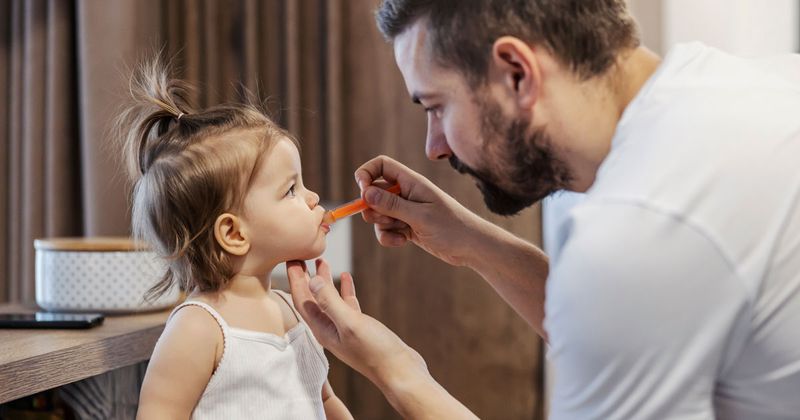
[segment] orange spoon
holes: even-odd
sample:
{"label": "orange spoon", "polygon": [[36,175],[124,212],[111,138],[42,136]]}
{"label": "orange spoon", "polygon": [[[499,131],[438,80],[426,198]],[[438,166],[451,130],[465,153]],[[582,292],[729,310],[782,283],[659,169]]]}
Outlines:
{"label": "orange spoon", "polygon": [[[332,210],[326,212],[323,218],[323,223],[331,224],[340,219],[359,213],[368,208],[368,206],[362,198],[357,199],[342,205]],[[395,194],[400,194],[400,187],[398,183],[385,190]]]}

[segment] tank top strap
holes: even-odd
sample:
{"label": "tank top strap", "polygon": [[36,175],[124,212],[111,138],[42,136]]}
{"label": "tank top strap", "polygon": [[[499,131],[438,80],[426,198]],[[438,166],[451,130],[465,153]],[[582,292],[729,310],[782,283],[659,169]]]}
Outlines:
{"label": "tank top strap", "polygon": [[169,316],[167,322],[181,309],[188,306],[197,306],[203,309],[213,317],[221,329],[223,334],[224,339],[228,336],[228,332],[229,326],[218,312],[214,308],[207,304],[203,302],[197,301],[185,301],[173,309],[173,310]]}
{"label": "tank top strap", "polygon": [[301,327],[306,340],[307,345],[311,346],[312,351],[315,355],[315,360],[319,361],[320,365],[325,372],[323,376],[327,376],[327,372],[329,368],[329,364],[324,352],[324,347],[319,343],[306,323],[299,314],[293,304],[291,299],[291,295],[281,290],[272,290],[287,304],[294,314],[297,319],[298,323],[302,325]]}
{"label": "tank top strap", "polygon": [[276,295],[280,297],[286,304],[290,309],[294,315],[297,321],[302,323],[302,320],[291,301],[291,296],[287,293],[281,290],[277,290],[273,289]]}

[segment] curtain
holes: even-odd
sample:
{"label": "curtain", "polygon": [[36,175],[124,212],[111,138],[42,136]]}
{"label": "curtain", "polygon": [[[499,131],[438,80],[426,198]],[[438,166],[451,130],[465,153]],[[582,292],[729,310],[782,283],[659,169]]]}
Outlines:
{"label": "curtain", "polygon": [[129,231],[128,200],[129,186],[120,166],[119,152],[109,137],[109,127],[126,96],[127,76],[138,62],[160,50],[178,66],[179,75],[199,87],[195,102],[202,106],[243,99],[243,88],[269,96],[276,119],[301,138],[306,182],[330,200],[340,199],[337,165],[338,139],[336,107],[318,106],[329,100],[327,81],[332,73],[328,51],[336,38],[323,36],[329,28],[327,10],[337,2],[320,0],[288,1],[119,0],[113,1],[13,0],[0,3],[0,41],[3,51],[0,57],[0,197],[0,268],[0,300],[33,302],[34,238],[61,236],[127,235]]}
{"label": "curtain", "polygon": [[32,301],[34,296],[33,283],[33,238],[54,235],[77,235],[85,230],[82,214],[80,159],[78,98],[74,52],[75,36],[73,25],[75,18],[74,4],[56,1],[8,1],[1,4],[3,20],[0,30],[0,44],[3,50],[0,56],[0,119],[0,196],[2,200],[0,226],[0,265],[3,269],[0,279],[0,298],[13,301]]}
{"label": "curtain", "polygon": [[[539,209],[532,209],[513,219],[497,218],[488,214],[472,181],[453,172],[447,164],[428,162],[424,154],[425,114],[410,101],[390,48],[378,34],[372,13],[379,0],[0,0],[0,301],[34,302],[34,238],[58,236],[128,235],[129,231],[129,186],[109,137],[109,125],[126,96],[127,76],[136,63],[159,49],[177,65],[178,75],[199,87],[195,101],[200,106],[241,99],[244,87],[267,99],[276,119],[300,138],[305,183],[328,201],[345,201],[357,196],[352,173],[363,162],[379,154],[389,154],[421,172],[473,210],[529,240],[539,242]],[[542,343],[516,314],[475,273],[446,265],[414,247],[388,250],[377,245],[370,225],[354,222],[354,273],[363,309],[389,326],[424,356],[434,376],[453,394],[483,418],[542,419]],[[399,419],[374,386],[331,357],[331,384],[356,418]]]}

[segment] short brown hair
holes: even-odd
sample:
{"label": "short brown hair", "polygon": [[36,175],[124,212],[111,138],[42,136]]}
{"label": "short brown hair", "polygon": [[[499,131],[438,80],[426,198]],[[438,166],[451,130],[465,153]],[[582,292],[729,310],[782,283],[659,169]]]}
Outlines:
{"label": "short brown hair", "polygon": [[131,78],[132,101],[120,115],[116,127],[134,183],[132,198],[132,228],[134,237],[150,245],[167,263],[168,269],[161,281],[147,293],[148,300],[161,295],[176,283],[186,292],[219,290],[235,274],[229,256],[216,241],[213,230],[218,215],[239,208],[261,158],[278,139],[285,138],[297,142],[289,133],[279,127],[254,100],[244,104],[224,104],[200,110],[190,105],[189,96],[193,88],[181,80],[170,78],[170,68],[157,58],[138,68]]}
{"label": "short brown hair", "polygon": [[420,19],[425,19],[431,36],[432,52],[441,65],[461,71],[473,85],[486,80],[490,55],[495,40],[503,36],[514,36],[530,44],[537,43],[544,46],[583,80],[605,73],[614,63],[621,49],[638,47],[639,39],[636,23],[628,12],[625,0],[384,0],[376,12],[377,25],[385,38],[391,41]]}

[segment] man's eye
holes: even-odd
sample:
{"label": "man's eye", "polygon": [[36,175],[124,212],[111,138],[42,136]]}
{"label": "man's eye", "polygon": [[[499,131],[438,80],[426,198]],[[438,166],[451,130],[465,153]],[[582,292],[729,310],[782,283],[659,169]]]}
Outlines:
{"label": "man's eye", "polygon": [[289,196],[294,197],[295,195],[295,185],[293,184],[289,189],[286,194],[286,196]]}

